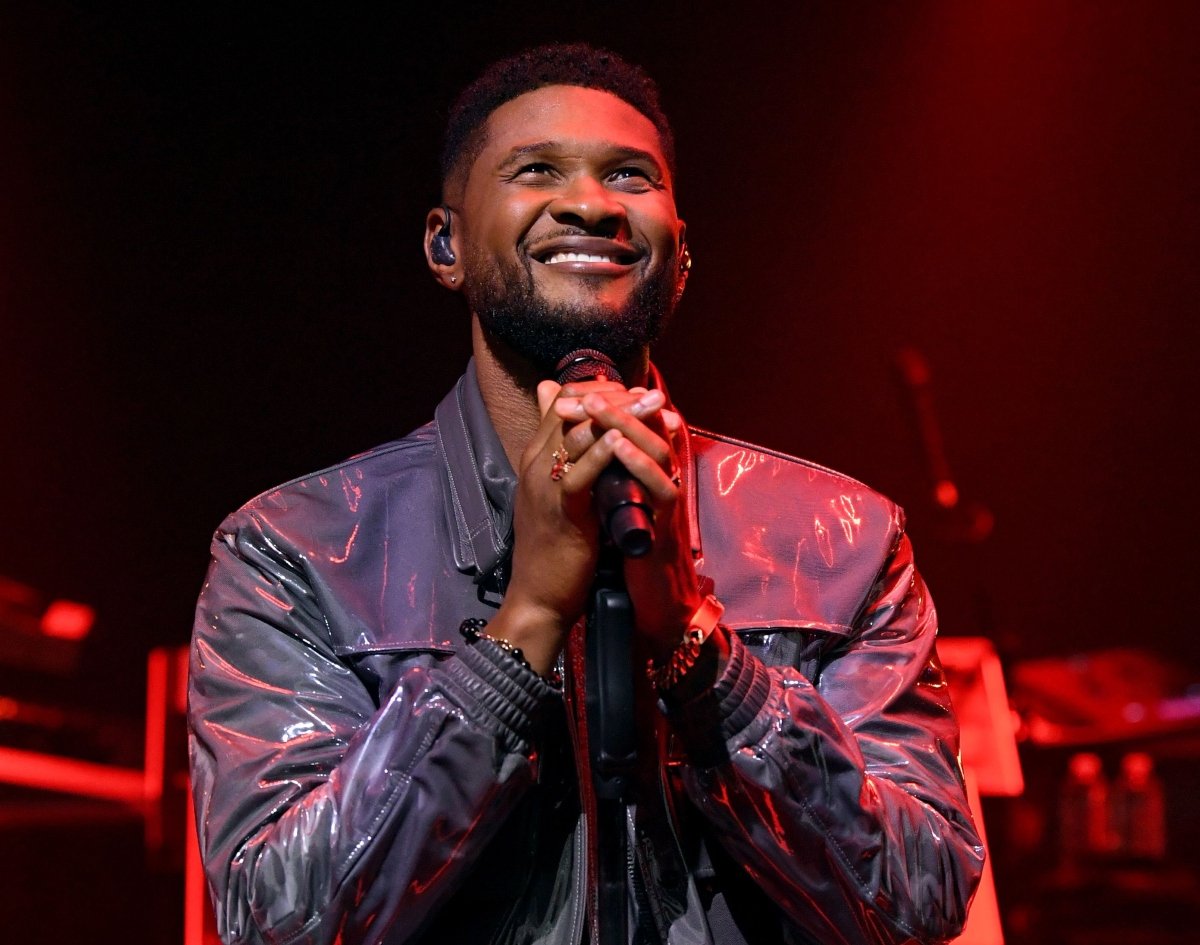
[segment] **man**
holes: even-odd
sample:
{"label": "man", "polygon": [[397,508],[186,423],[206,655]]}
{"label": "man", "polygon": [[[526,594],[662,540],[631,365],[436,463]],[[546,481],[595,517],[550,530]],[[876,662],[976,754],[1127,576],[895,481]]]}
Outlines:
{"label": "man", "polygon": [[[462,95],[449,120],[443,164],[443,205],[428,214],[424,244],[432,274],[470,306],[474,360],[429,424],[401,440],[261,495],[221,524],[197,614],[191,673],[192,766],[200,839],[221,931],[229,942],[539,942],[575,945],[617,932],[629,942],[938,942],[959,930],[983,860],[957,766],[957,732],[934,649],[935,617],[894,505],[862,485],[819,467],[685,427],[647,354],[682,293],[691,261],[674,201],[673,139],[649,78],[610,53],[573,45],[537,49],[495,65]],[[598,567],[611,557],[592,496],[614,462],[642,485],[655,534],[650,550],[615,565],[632,604],[638,760],[627,804],[626,915],[605,914],[596,875],[613,825],[601,823],[588,753],[586,617]],[[624,380],[555,382],[562,356],[587,347],[609,356]]]}

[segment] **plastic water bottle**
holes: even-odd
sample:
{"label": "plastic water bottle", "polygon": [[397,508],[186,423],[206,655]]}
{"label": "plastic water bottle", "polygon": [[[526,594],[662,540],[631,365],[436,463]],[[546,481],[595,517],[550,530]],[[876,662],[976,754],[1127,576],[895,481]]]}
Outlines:
{"label": "plastic water bottle", "polygon": [[1109,807],[1109,787],[1099,755],[1089,752],[1078,752],[1069,759],[1066,775],[1062,784],[1059,801],[1060,846],[1064,867],[1073,868],[1111,851],[1113,844],[1111,839]]}
{"label": "plastic water bottle", "polygon": [[1130,752],[1122,758],[1119,774],[1113,783],[1110,796],[1111,828],[1115,841],[1116,851],[1119,855],[1139,859],[1159,860],[1165,856],[1166,846],[1165,811],[1163,786],[1155,771],[1152,757],[1144,752]]}

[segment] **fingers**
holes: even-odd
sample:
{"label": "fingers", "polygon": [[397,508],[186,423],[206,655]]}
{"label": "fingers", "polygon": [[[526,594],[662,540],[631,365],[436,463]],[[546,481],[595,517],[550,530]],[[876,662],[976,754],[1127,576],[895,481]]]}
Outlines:
{"label": "fingers", "polygon": [[580,421],[588,417],[588,411],[582,403],[586,396],[599,396],[609,403],[626,410],[636,416],[648,416],[661,408],[665,402],[665,398],[660,391],[648,391],[643,388],[605,390],[593,389],[583,390],[575,385],[570,385],[561,391],[559,398],[554,405],[555,413],[565,421]]}
{"label": "fingers", "polygon": [[591,490],[600,474],[616,457],[615,447],[625,439],[618,430],[609,430],[583,450],[578,453],[578,459],[572,462],[569,473],[563,476],[561,482],[563,489],[568,495],[580,497],[590,503]]}
{"label": "fingers", "polygon": [[617,429],[637,447],[651,455],[653,459],[665,468],[671,460],[671,449],[665,429],[657,416],[665,401],[660,391],[650,391],[629,407],[619,406],[596,394],[588,394],[582,399],[581,404],[592,422],[605,430]]}
{"label": "fingers", "polygon": [[622,409],[652,426],[671,432],[677,431],[683,422],[676,412],[664,409],[665,397],[661,391],[637,387],[628,390],[613,382],[592,382],[571,384],[561,387],[552,381],[543,381],[538,385],[537,394],[540,414],[545,419],[551,410],[557,418],[566,423],[577,423],[591,418],[595,411],[590,411],[582,404],[586,397],[600,398],[600,402]]}
{"label": "fingers", "polygon": [[567,470],[559,469],[557,480],[569,495],[589,491],[600,472],[613,458],[620,461],[649,489],[656,502],[672,500],[677,493],[676,466],[672,442],[682,425],[680,415],[665,408],[666,398],[662,391],[637,387],[629,389],[608,381],[578,382],[562,386],[546,380],[537,387],[538,404],[544,420],[526,455],[526,465],[532,469],[552,455],[555,462],[567,461]]}
{"label": "fingers", "polygon": [[616,430],[608,430],[603,437],[612,443],[612,455],[649,491],[656,505],[661,506],[674,502],[678,496],[678,487],[671,474],[667,472],[666,462],[655,457]]}
{"label": "fingers", "polygon": [[[522,456],[522,477],[529,475],[536,479],[542,476],[557,483],[562,496],[572,508],[587,506],[590,500],[590,491],[597,476],[614,459],[613,446],[620,437],[618,433],[605,439],[603,430],[593,431],[591,422],[568,424],[556,413],[555,405],[563,402],[565,389],[552,381],[542,381],[536,389],[538,404],[543,418],[538,430]],[[577,400],[580,386],[592,391],[603,391],[606,396],[626,395],[625,388],[607,381],[574,386],[576,393],[565,397]]]}
{"label": "fingers", "polygon": [[682,420],[678,413],[665,408],[666,398],[662,391],[638,387],[626,389],[612,382],[577,382],[561,387],[553,406],[555,412],[562,420],[579,422],[589,417],[589,411],[583,404],[583,399],[590,394],[601,394],[608,403],[623,408],[653,427],[661,426],[664,431],[672,435],[682,427]]}
{"label": "fingers", "polygon": [[[599,391],[626,392],[626,388],[618,382],[603,380],[593,381],[576,381],[568,383],[561,388],[563,395],[569,397],[580,397],[588,392]],[[644,391],[646,388],[633,388],[632,391]]]}
{"label": "fingers", "polygon": [[589,501],[592,489],[603,470],[614,460],[619,461],[648,489],[655,504],[660,505],[676,499],[679,484],[674,477],[676,468],[643,449],[617,429],[610,429],[595,440],[588,432],[588,446],[582,450],[571,450],[569,437],[563,441],[568,455],[578,457],[570,461],[558,480],[566,497]]}
{"label": "fingers", "polygon": [[562,389],[558,384],[551,380],[544,380],[538,384],[536,393],[540,415],[544,418],[551,408]]}

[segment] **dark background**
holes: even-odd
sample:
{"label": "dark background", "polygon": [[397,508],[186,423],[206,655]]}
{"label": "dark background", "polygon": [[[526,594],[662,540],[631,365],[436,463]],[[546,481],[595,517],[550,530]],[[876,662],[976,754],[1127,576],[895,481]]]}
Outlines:
{"label": "dark background", "polygon": [[[643,63],[660,81],[681,154],[678,200],[696,262],[685,302],[657,357],[688,420],[847,471],[903,503],[946,633],[991,636],[1007,662],[1138,645],[1189,674],[1200,659],[1195,617],[1198,516],[1193,464],[1200,152],[1200,16],[1189,2],[911,2],[907,3],[430,5],[421,13],[289,3],[227,13],[61,3],[7,3],[0,14],[0,383],[0,574],[98,609],[79,677],[62,686],[62,698],[137,717],[149,647],[186,642],[212,530],[225,514],[261,490],[402,434],[426,420],[468,356],[467,314],[427,276],[420,246],[425,211],[438,200],[434,157],[450,97],[490,59],[536,40],[589,39]],[[938,512],[895,355],[905,345],[924,353],[947,457],[964,498],[995,515],[990,537],[970,543]]]}

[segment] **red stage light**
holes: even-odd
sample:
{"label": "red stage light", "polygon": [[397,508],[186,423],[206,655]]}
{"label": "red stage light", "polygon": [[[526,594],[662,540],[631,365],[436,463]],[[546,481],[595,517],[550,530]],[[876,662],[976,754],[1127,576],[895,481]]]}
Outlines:
{"label": "red stage light", "polygon": [[41,617],[40,630],[44,635],[60,639],[77,641],[85,638],[92,628],[95,618],[94,608],[84,604],[65,600],[56,600],[49,605]]}

